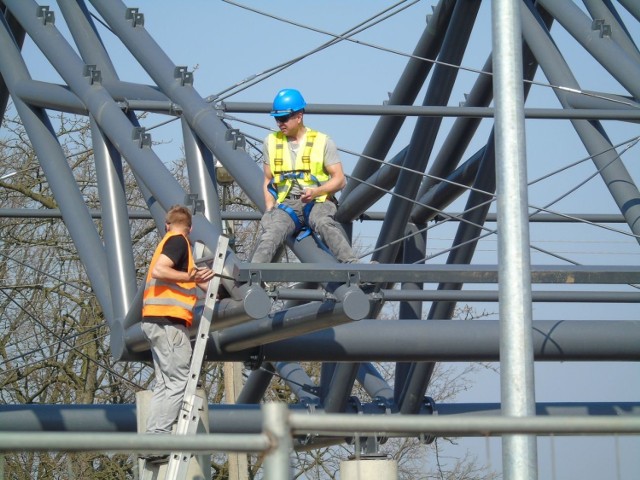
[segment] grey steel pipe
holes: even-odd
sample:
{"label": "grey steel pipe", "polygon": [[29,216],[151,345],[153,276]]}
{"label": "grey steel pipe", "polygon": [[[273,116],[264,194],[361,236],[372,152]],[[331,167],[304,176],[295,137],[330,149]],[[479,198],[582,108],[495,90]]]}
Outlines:
{"label": "grey steel pipe", "polygon": [[266,362],[258,368],[254,370],[252,370],[245,381],[241,391],[236,400],[236,404],[259,404],[263,397],[275,373],[275,367],[270,362]]}
{"label": "grey steel pipe", "polygon": [[286,404],[278,403],[268,403],[263,406],[264,413],[263,422],[263,430],[265,434],[270,440],[270,451],[265,451],[266,455],[264,461],[264,476],[265,480],[286,480],[291,478],[291,473],[290,454],[293,449],[293,442],[290,427],[288,422],[289,414]]}
{"label": "grey steel pipe", "polygon": [[323,400],[324,407],[326,412],[331,413],[343,412],[346,407],[347,403],[352,391],[359,369],[359,364],[355,363],[338,363],[335,367],[325,394]]}
{"label": "grey steel pipe", "polygon": [[[522,62],[520,0],[493,0],[492,5],[492,40],[494,67],[494,95],[496,108],[495,129],[496,183],[499,233],[498,238],[500,313],[500,368],[502,413],[505,417],[517,417],[517,421],[525,421],[535,414],[534,359],[531,296],[531,265],[529,253],[529,235],[524,110],[523,66]],[[502,464],[505,478],[509,480],[529,480],[537,478],[537,452],[536,437],[532,435],[516,434],[503,436]]]}
{"label": "grey steel pipe", "polygon": [[[111,323],[113,319],[107,274],[107,264],[102,242],[89,215],[88,210],[46,112],[30,107],[13,94],[14,86],[30,78],[23,60],[20,56],[3,15],[0,18],[0,44],[7,46],[0,49],[0,72],[14,99],[14,105],[19,114],[45,174],[59,204],[71,236],[75,242],[78,253],[83,262],[98,299],[102,305],[107,322]],[[29,24],[12,10],[12,14],[24,25]],[[31,13],[34,19],[37,10],[34,3]]]}
{"label": "grey steel pipe", "polygon": [[106,255],[109,260],[107,264],[113,314],[116,321],[124,319],[134,300],[137,291],[135,265],[127,208],[122,160],[120,155],[113,145],[104,135],[94,118],[90,115],[90,124],[97,180],[101,205],[103,213],[103,233]]}
{"label": "grey steel pipe", "polygon": [[18,433],[10,432],[0,432],[0,451],[7,452],[25,452],[46,451],[69,452],[135,452],[142,453],[155,452],[164,453],[174,451],[177,447],[186,452],[209,452],[213,451],[236,452],[267,452],[273,445],[272,439],[266,434],[220,434],[198,435],[154,435],[148,434],[114,433],[36,432],[22,432]]}
{"label": "grey steel pipe", "polygon": [[609,73],[628,91],[636,98],[640,98],[640,84],[638,80],[640,76],[640,64],[635,57],[628,54],[617,42],[609,40],[596,29],[592,28],[593,21],[574,3],[564,0],[538,0],[539,4],[547,11],[556,18],[559,23],[602,65],[606,68]]}
{"label": "grey steel pipe", "polygon": [[[258,273],[264,281],[282,282],[286,281],[301,282],[336,282],[347,283],[356,279],[360,282],[370,282],[374,283],[418,281],[426,283],[451,282],[470,283],[498,283],[498,265],[427,265],[409,264],[405,265],[391,264],[314,264],[312,270],[305,264],[290,263],[288,264],[240,264],[234,272],[234,277],[241,282],[247,282]],[[533,265],[530,269],[532,283],[567,284],[640,284],[640,267],[631,265],[604,266],[600,265]]]}
{"label": "grey steel pipe", "polygon": [[[640,234],[640,192],[605,132],[600,122],[590,122],[582,120],[572,120],[572,124],[590,155],[604,183],[607,187],[621,212],[625,217],[632,232],[636,235]],[[573,74],[547,32],[541,28],[536,10],[532,10],[525,5],[521,10],[522,18],[522,30],[525,40],[536,57],[549,82],[555,85],[562,85],[566,88],[561,91],[554,89],[554,93],[565,108],[568,104],[566,89],[571,89],[579,91],[580,87]]]}
{"label": "grey steel pipe", "polygon": [[[434,59],[438,56],[447,27],[449,23],[455,2],[451,0],[439,0],[416,46],[387,103],[388,106],[413,104],[434,63],[422,59]],[[395,117],[383,117],[379,119],[363,151],[342,194],[341,203],[346,202],[352,190],[360,186],[359,180],[369,178],[380,169],[380,164],[370,159],[385,159],[405,119],[402,115]],[[356,215],[349,215],[343,211],[339,211],[339,217],[345,220],[354,220]]]}
{"label": "grey steel pipe", "polygon": [[222,350],[232,352],[259,346],[278,340],[297,336],[301,334],[322,329],[330,326],[361,319],[359,318],[351,318],[344,307],[349,302],[338,303],[331,301],[315,302],[304,305],[293,307],[287,310],[273,313],[264,318],[226,329],[219,332],[214,332],[213,337]]}
{"label": "grey steel pipe", "polygon": [[[207,357],[209,361],[255,361],[254,356],[271,361],[399,362],[442,361],[454,362],[475,361],[499,361],[499,322],[494,320],[463,321],[415,320],[360,320],[360,321],[328,328],[315,332],[266,344],[256,350],[230,352],[222,348],[216,333],[208,344]],[[640,322],[636,320],[537,320],[533,322],[534,352],[536,361],[640,361]]]}
{"label": "grey steel pipe", "polygon": [[367,362],[360,364],[357,376],[357,380],[371,398],[378,402],[388,402],[385,407],[389,407],[391,410],[394,395],[394,391],[373,364]]}
{"label": "grey steel pipe", "polygon": [[[625,218],[620,214],[604,214],[575,213],[557,214],[540,212],[530,216],[530,223],[579,223],[583,222],[592,223],[625,223]],[[4,208],[0,208],[0,218],[61,218],[61,213],[59,209]],[[240,212],[224,211],[220,214],[223,220],[260,220],[262,213],[247,211]],[[128,219],[151,219],[152,215],[148,211],[136,210],[128,210]],[[384,219],[384,212],[366,212],[359,218],[363,220],[380,221]],[[95,219],[102,218],[102,210],[89,210],[91,217]],[[457,217],[461,217],[462,212],[446,212],[451,216],[450,221],[458,221]],[[486,222],[496,222],[496,214],[488,213]],[[467,173],[464,178],[471,177],[470,183],[476,171]],[[428,193],[429,197],[437,197],[437,194],[432,195]]]}
{"label": "grey steel pipe", "polygon": [[[75,405],[53,404],[27,404],[25,405],[0,405],[0,432],[83,432],[87,433],[108,432],[136,432],[136,404],[111,404],[105,405],[95,404]],[[210,404],[208,408],[209,412],[209,432],[213,434],[254,434],[262,431],[263,412],[260,404]],[[536,416],[553,418],[559,416],[584,416],[588,415],[607,418],[618,416],[623,419],[631,417],[640,417],[640,402],[541,402],[536,405]],[[437,415],[448,418],[484,415],[499,415],[501,410],[500,403],[437,403]],[[348,405],[347,414],[388,415],[387,407],[375,401],[360,403],[359,412],[355,405]],[[308,406],[301,404],[289,404],[289,412],[309,415]],[[409,417],[430,416],[433,412],[425,404],[419,413]],[[321,419],[324,415],[323,406],[316,406],[315,411]]]}
{"label": "grey steel pipe", "polygon": [[[423,102],[424,105],[446,105],[451,94],[458,70],[444,65],[452,64],[456,65],[460,64],[479,8],[480,2],[456,2],[449,25],[443,40],[442,49],[438,58],[442,63],[436,65]],[[401,244],[395,241],[402,236],[414,204],[409,199],[415,198],[420,186],[421,178],[408,170],[401,170],[394,191],[397,195],[391,198],[387,215],[380,230],[380,234],[376,243],[376,251],[372,254],[372,259],[385,263],[390,263],[396,259]],[[413,131],[403,166],[415,171],[424,171],[428,162],[439,130],[442,122],[442,118],[418,117]]]}
{"label": "grey steel pipe", "polygon": [[[452,117],[459,118],[495,118],[495,108],[485,107],[423,106],[367,105],[337,104],[310,104],[304,109],[308,114],[378,116]],[[609,108],[595,108],[595,104],[590,108],[552,108],[530,107],[523,110],[526,119],[551,119],[562,120],[571,119],[594,120],[621,120],[637,123],[640,119],[640,113],[637,109],[622,105],[618,109],[616,104],[609,104]],[[254,102],[226,102],[221,108],[226,111],[244,113],[268,113],[271,109],[271,104]],[[362,181],[354,181],[358,184]]]}
{"label": "grey steel pipe", "polygon": [[[270,300],[262,289],[256,286],[251,286],[242,290],[243,298],[238,300],[226,299],[216,302],[212,316],[211,331],[225,328],[255,319],[262,318],[270,311]],[[148,352],[149,345],[138,321],[142,307],[142,289],[140,289],[130,309],[130,313],[124,321],[125,330],[123,336],[123,344],[121,348],[126,347],[127,351],[133,353]],[[190,329],[192,336],[197,331],[203,306],[198,306],[194,311],[194,321]],[[112,345],[112,349],[117,347],[118,343]],[[112,335],[119,337],[117,333]],[[125,354],[118,349],[121,354]]]}
{"label": "grey steel pipe", "polygon": [[313,381],[302,367],[296,362],[277,362],[273,364],[278,374],[289,387],[300,403],[304,403],[319,404],[319,397],[317,394],[318,389]]}
{"label": "grey steel pipe", "polygon": [[[517,434],[560,435],[573,435],[588,434],[597,435],[636,434],[640,433],[640,417],[626,417],[622,418],[610,417],[576,416],[541,417],[532,416],[519,417],[495,415],[448,417],[431,416],[415,417],[411,415],[397,416],[378,416],[326,414],[321,416],[314,416],[297,413],[291,413],[288,419],[293,434],[303,434],[307,432],[316,432],[320,434],[333,436],[348,435],[353,432],[368,433],[382,432],[412,434],[417,435],[427,432],[444,436],[502,435]],[[534,476],[524,477],[530,480],[538,477]]]}

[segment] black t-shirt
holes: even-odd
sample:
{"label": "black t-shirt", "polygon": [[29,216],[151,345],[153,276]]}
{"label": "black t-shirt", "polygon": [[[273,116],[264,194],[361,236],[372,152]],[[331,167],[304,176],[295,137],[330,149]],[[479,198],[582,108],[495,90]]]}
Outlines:
{"label": "black t-shirt", "polygon": [[189,255],[188,255],[190,246],[186,239],[181,235],[174,235],[167,240],[163,246],[162,253],[171,259],[174,264],[174,268],[180,271],[187,272],[188,270],[188,261]]}

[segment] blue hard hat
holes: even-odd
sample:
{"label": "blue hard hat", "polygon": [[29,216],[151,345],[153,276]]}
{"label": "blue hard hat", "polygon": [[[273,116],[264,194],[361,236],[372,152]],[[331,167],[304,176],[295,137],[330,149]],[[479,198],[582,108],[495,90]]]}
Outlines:
{"label": "blue hard hat", "polygon": [[305,108],[306,103],[301,93],[295,89],[283,89],[279,91],[274,99],[272,109],[270,115],[275,117],[287,115],[291,113],[296,112]]}

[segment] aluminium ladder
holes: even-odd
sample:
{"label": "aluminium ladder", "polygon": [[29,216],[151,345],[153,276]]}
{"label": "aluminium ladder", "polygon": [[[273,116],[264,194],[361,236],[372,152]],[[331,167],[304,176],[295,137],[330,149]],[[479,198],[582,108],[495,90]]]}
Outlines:
{"label": "aluminium ladder", "polygon": [[[212,316],[217,298],[227,250],[229,241],[228,237],[220,235],[213,260],[212,269],[215,276],[210,280],[206,294],[203,311],[200,320],[193,350],[188,380],[185,389],[184,398],[174,433],[176,435],[188,435],[196,433],[200,419],[200,412],[203,406],[203,399],[196,394],[200,372],[203,361],[212,320]],[[191,452],[172,452],[166,469],[165,480],[182,480],[186,478],[191,457]],[[148,462],[144,462],[141,474],[141,480],[157,479],[162,465],[147,465]],[[197,259],[196,263],[201,263],[212,258]]]}

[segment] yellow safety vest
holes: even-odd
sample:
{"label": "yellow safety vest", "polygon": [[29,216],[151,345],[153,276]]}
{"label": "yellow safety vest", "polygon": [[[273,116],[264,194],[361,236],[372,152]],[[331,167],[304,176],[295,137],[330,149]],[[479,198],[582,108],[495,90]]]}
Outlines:
{"label": "yellow safety vest", "polygon": [[[306,140],[304,148],[299,150],[297,156],[295,165],[292,161],[286,137],[282,132],[275,132],[269,135],[267,145],[271,171],[273,175],[272,185],[276,190],[277,201],[281,202],[285,199],[293,185],[295,179],[301,187],[316,187],[329,180],[329,176],[324,169],[324,155],[327,138],[325,134],[307,128],[306,135]],[[325,202],[327,195],[315,198],[315,202]],[[303,167],[295,170],[294,165]]]}
{"label": "yellow safety vest", "polygon": [[[168,239],[176,235],[181,235],[188,242],[187,238],[184,234],[176,232],[168,232],[161,241],[153,255],[147,275],[143,300],[142,316],[172,317],[184,320],[187,326],[191,325],[193,318],[193,308],[197,300],[196,282],[169,282],[153,278],[151,273],[162,251],[164,245]],[[188,272],[193,269],[195,265],[190,248],[188,248]]]}

